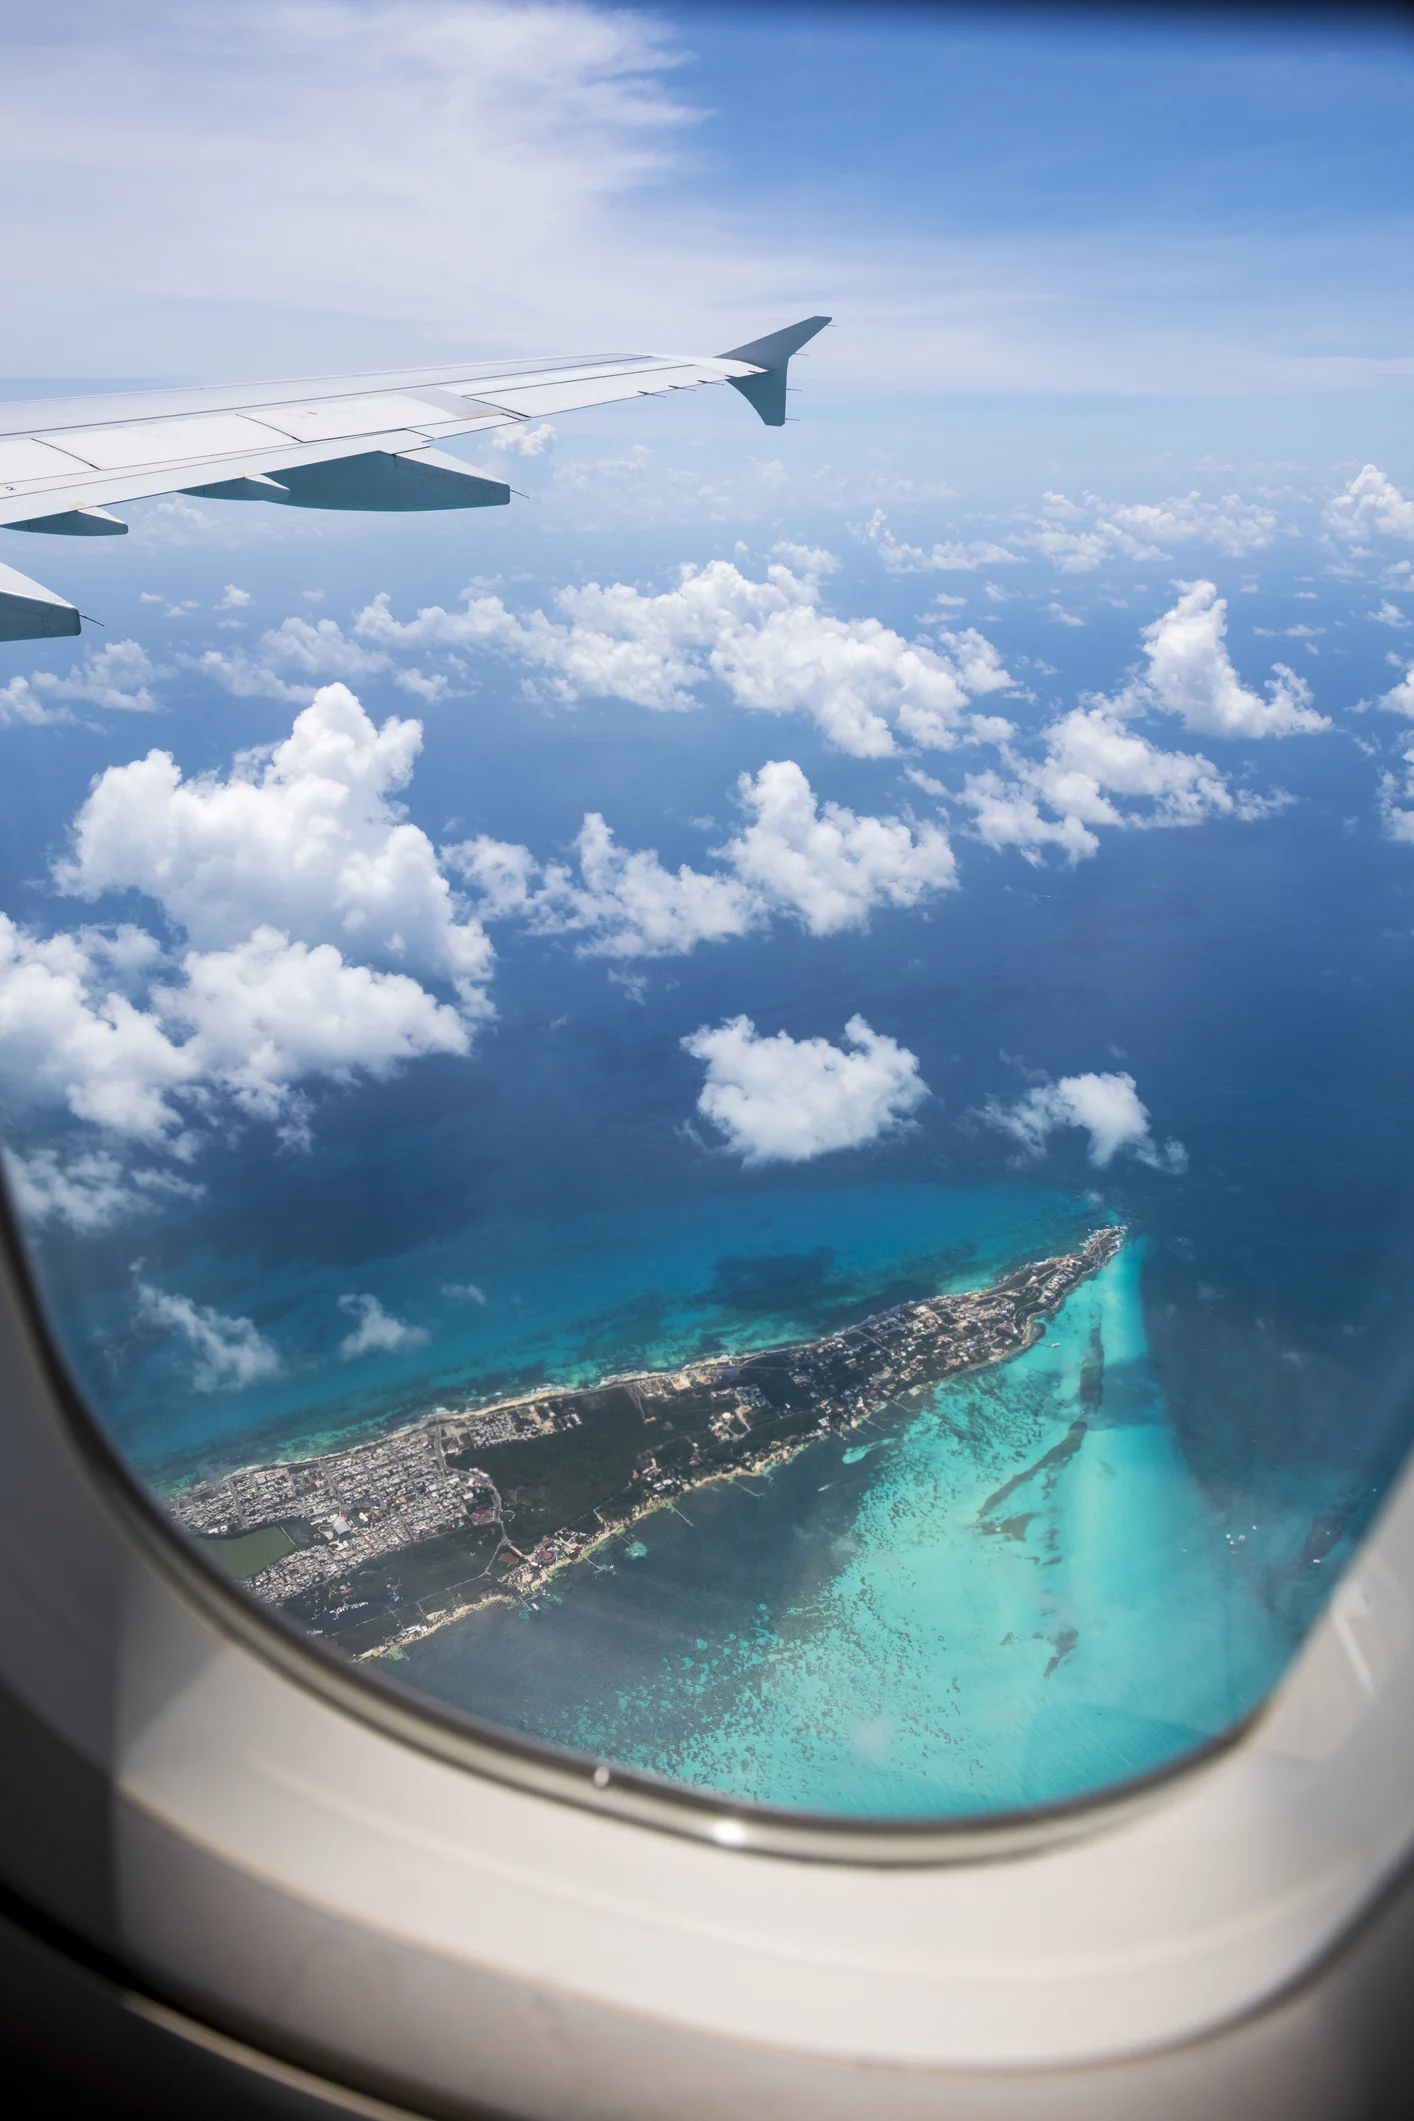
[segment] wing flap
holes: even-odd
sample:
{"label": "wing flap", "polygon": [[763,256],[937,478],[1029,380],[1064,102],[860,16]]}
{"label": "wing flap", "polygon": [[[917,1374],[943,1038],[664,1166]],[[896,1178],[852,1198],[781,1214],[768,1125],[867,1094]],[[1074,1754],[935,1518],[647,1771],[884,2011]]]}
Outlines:
{"label": "wing flap", "polygon": [[82,469],[82,463],[74,454],[32,437],[0,438],[0,494],[11,485],[22,482],[41,482],[64,477]]}

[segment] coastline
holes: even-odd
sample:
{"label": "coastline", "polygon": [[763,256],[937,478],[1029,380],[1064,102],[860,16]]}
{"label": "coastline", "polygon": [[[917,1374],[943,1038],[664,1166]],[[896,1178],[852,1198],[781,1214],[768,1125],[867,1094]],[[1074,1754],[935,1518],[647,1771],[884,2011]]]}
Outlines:
{"label": "coastline", "polygon": [[[646,1495],[623,1520],[604,1527],[576,1549],[538,1565],[528,1560],[473,1599],[426,1616],[357,1656],[357,1662],[385,1658],[398,1662],[406,1645],[418,1642],[475,1613],[499,1606],[535,1610],[538,1595],[550,1589],[557,1579],[593,1557],[616,1539],[629,1536],[634,1526],[677,1505],[680,1500],[712,1486],[753,1477],[764,1477],[830,1438],[849,1434],[887,1414],[915,1412],[920,1402],[944,1385],[1003,1365],[1034,1349],[1048,1329],[1042,1313],[1028,1319],[1021,1342],[957,1367],[933,1383],[914,1386],[835,1425],[826,1422],[807,1435],[766,1445],[759,1459],[702,1470],[670,1494]],[[1129,1237],[1126,1224],[1107,1225],[1115,1240],[1105,1257],[1079,1274],[1064,1300],[1116,1259]],[[663,1371],[641,1370],[604,1377],[599,1388],[639,1385],[663,1377]],[[475,1410],[480,1415],[513,1411],[546,1396],[541,1390]],[[740,1357],[710,1357],[682,1368],[703,1371],[736,1367]],[[796,1341],[763,1352],[782,1355],[814,1343]]]}

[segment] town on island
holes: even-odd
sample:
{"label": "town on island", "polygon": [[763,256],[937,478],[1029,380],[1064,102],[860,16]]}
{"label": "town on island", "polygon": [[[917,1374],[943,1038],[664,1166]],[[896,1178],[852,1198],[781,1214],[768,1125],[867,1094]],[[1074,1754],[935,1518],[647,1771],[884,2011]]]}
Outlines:
{"label": "town on island", "polygon": [[1007,1360],[1033,1345],[1074,1290],[1115,1258],[1126,1237],[1122,1224],[1094,1230],[1078,1250],[1022,1264],[986,1287],[899,1304],[822,1338],[611,1377],[588,1387],[547,1387],[459,1413],[445,1408],[373,1441],[295,1461],[276,1460],[177,1488],[164,1499],[175,1520],[258,1596],[353,1656],[397,1655],[402,1645],[489,1601],[516,1601],[531,1609],[554,1575],[576,1561],[601,1566],[612,1542],[651,1511],[673,1507],[704,1482],[763,1475],[812,1443],[913,1404],[949,1377]]}

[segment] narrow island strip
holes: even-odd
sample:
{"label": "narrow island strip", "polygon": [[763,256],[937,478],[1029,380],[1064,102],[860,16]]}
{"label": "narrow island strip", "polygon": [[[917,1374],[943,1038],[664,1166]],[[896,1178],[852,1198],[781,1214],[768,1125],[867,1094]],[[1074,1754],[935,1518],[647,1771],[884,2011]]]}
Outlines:
{"label": "narrow island strip", "polygon": [[398,1655],[403,1645],[493,1600],[533,1606],[558,1571],[594,1556],[650,1512],[666,1509],[708,1482],[765,1474],[815,1442],[912,1403],[949,1378],[1008,1360],[1032,1346],[1073,1291],[1114,1259],[1126,1239],[1124,1225],[1094,1230],[1076,1251],[1025,1263],[986,1287],[900,1304],[827,1336],[745,1354],[707,1357],[673,1368],[614,1375],[586,1388],[547,1387],[463,1412],[444,1408],[372,1442],[296,1461],[278,1460],[185,1486],[165,1498],[172,1518],[264,1599],[355,1656]]}

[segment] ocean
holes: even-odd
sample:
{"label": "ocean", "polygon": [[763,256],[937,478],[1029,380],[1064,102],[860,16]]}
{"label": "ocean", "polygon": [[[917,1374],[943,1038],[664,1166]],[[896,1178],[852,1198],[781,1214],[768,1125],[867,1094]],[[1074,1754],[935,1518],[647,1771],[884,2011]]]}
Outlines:
{"label": "ocean", "polygon": [[1290,1641],[1265,1593],[1300,1550],[1306,1524],[1271,1511],[1249,1526],[1206,1498],[1178,1452],[1148,1355],[1140,1296],[1143,1245],[1134,1244],[1068,1301],[1047,1339],[1013,1362],[937,1388],[927,1406],[815,1444],[767,1475],[711,1485],[641,1522],[529,1605],[484,1609],[445,1626],[400,1654],[398,1676],[451,1705],[604,1758],[758,1802],[869,1817],[959,1815],[1052,1802],[1157,1766],[1217,1735],[1256,1704],[1280,1672]]}
{"label": "ocean", "polygon": [[[731,944],[625,967],[577,955],[573,942],[497,927],[496,1012],[469,1059],[425,1058],[389,1078],[315,1087],[307,1152],[227,1115],[185,1172],[203,1190],[103,1232],[35,1232],[33,1256],[73,1373],[117,1445],[160,1491],[194,1475],[364,1437],[446,1405],[818,1333],[902,1298],[973,1285],[1117,1217],[1132,1233],[1117,1262],[1070,1300],[1044,1344],[872,1429],[815,1445],[761,1482],[720,1484],[642,1522],[599,1569],[569,1570],[531,1613],[502,1607],[452,1623],[408,1650],[394,1671],[442,1702],[518,1730],[735,1796],[861,1816],[974,1814],[1071,1796],[1174,1760],[1252,1709],[1281,1672],[1404,1461],[1414,1424],[1414,1106],[1409,1098],[1414,919],[1409,851],[1377,837],[1369,760],[1338,734],[1279,747],[1288,805],[1263,818],[1107,834],[1093,861],[1036,868],[954,833],[963,885],[916,909],[877,909],[867,932],[813,938],[786,922]],[[585,809],[602,808],[625,844],[700,863],[729,827],[734,776],[791,755],[822,795],[876,813],[921,801],[899,763],[840,759],[807,726],[721,708],[667,717],[608,702],[559,717],[491,681],[477,695],[416,705],[427,727],[408,814],[438,840],[482,829],[560,851]],[[929,1094],[905,1130],[798,1167],[743,1168],[694,1109],[702,1078],[682,1038],[742,1012],[763,1032],[838,1039],[854,1012],[916,1054]],[[11,781],[5,908],[43,925],[75,916],[41,881],[91,771],[137,750],[129,731],[7,731],[34,776]],[[1082,1133],[1058,1132],[1031,1162],[983,1114],[1040,1081],[1091,1070],[1131,1073],[1159,1139],[1185,1145],[1186,1171],[1091,1160]],[[190,1347],[138,1310],[137,1281],[252,1324],[281,1365],[242,1390],[195,1390]],[[193,770],[288,729],[291,707],[208,695],[161,735]],[[1133,650],[1134,610],[1062,645],[1105,683]],[[349,1299],[372,1294],[404,1338],[348,1360]],[[129,894],[81,910],[86,920],[149,918]],[[408,697],[375,680],[370,711],[407,713]],[[16,1145],[49,1138],[15,1108]]]}

